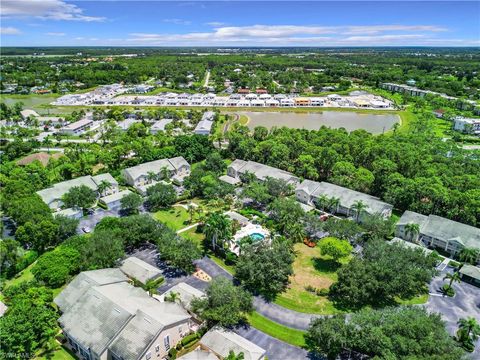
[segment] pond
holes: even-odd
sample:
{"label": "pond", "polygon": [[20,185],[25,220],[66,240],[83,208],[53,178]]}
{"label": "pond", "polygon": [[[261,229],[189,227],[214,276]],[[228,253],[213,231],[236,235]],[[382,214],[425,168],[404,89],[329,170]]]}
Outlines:
{"label": "pond", "polygon": [[246,115],[249,119],[247,125],[251,130],[258,126],[263,126],[269,129],[275,126],[277,127],[302,128],[309,130],[317,130],[324,126],[334,128],[345,128],[348,132],[360,129],[364,129],[373,134],[378,134],[390,130],[394,124],[400,122],[399,116],[395,114],[383,114],[363,113],[352,111],[324,111],[322,112],[299,113],[291,112],[239,112],[238,115]]}

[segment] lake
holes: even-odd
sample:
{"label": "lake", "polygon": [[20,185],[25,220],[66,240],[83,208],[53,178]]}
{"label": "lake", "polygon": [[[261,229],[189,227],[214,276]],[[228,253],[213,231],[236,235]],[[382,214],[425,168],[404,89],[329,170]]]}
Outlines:
{"label": "lake", "polygon": [[345,128],[348,132],[360,129],[364,129],[373,134],[378,134],[391,129],[394,124],[400,122],[399,116],[395,114],[374,114],[362,113],[353,111],[349,112],[339,111],[325,111],[321,112],[300,113],[290,112],[238,112],[239,115],[245,115],[250,119],[247,125],[251,130],[258,126],[263,126],[269,129],[275,126],[279,128],[284,126],[290,128],[302,128],[310,130],[318,130],[322,126],[334,128]]}

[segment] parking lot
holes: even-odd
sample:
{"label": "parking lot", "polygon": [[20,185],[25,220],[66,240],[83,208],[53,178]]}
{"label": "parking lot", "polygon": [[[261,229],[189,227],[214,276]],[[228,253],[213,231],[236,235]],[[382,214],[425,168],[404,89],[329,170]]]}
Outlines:
{"label": "parking lot", "polygon": [[[480,324],[480,288],[474,286],[464,282],[452,284],[456,294],[453,298],[442,295],[439,290],[443,284],[449,280],[442,280],[447,273],[454,271],[450,268],[446,268],[437,276],[433,279],[429,287],[430,295],[426,305],[427,310],[431,312],[436,312],[441,314],[442,318],[446,323],[447,331],[454,336],[458,328],[457,323],[459,319],[469,317],[475,317]],[[472,359],[480,359],[480,341],[477,341],[476,351],[472,355]]]}
{"label": "parking lot", "polygon": [[[105,210],[98,207],[92,214],[87,216],[80,219],[79,224],[77,228],[77,233],[82,234],[88,232],[93,231],[97,223],[101,221],[104,217],[118,217],[120,213],[116,210]],[[84,229],[88,231],[84,231]]]}

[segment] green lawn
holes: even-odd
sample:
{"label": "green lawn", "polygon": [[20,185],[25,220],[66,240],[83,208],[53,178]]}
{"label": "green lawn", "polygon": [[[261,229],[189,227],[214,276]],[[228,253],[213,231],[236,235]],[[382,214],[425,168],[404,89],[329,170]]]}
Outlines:
{"label": "green lawn", "polygon": [[166,225],[175,230],[179,230],[188,226],[189,216],[188,212],[184,207],[180,206],[173,206],[167,209],[158,211],[152,215],[154,218],[159,221],[166,224]]}
{"label": "green lawn", "polygon": [[56,350],[51,354],[47,356],[48,355],[41,355],[37,357],[36,358],[36,359],[41,360],[46,360],[44,359],[53,360],[73,360],[78,358],[69,350],[59,345],[58,349]]}
{"label": "green lawn", "polygon": [[427,292],[426,294],[419,295],[411,299],[406,300],[402,299],[396,299],[396,300],[399,305],[416,305],[425,304],[428,300],[428,298],[429,296]]}
{"label": "green lawn", "polygon": [[203,233],[200,233],[196,232],[197,228],[198,227],[195,227],[179,234],[182,236],[182,237],[190,239],[196,243],[197,245],[202,246],[203,241],[204,237],[205,237]]}
{"label": "green lawn", "polygon": [[295,245],[296,256],[293,267],[294,269],[294,274],[290,279],[290,284],[288,289],[283,293],[277,296],[274,302],[283,307],[300,312],[319,314],[334,314],[342,312],[335,308],[332,302],[326,296],[319,296],[311,292],[305,290],[305,286],[309,285],[317,289],[326,289],[337,280],[337,271],[340,266],[329,258],[321,255],[319,248],[311,248],[301,243]]}
{"label": "green lawn", "polygon": [[299,347],[305,347],[305,341],[304,336],[305,332],[287,327],[272,321],[262,316],[256,312],[246,316],[251,326],[273,337],[290,344]]}
{"label": "green lawn", "polygon": [[34,277],[31,271],[35,263],[36,262],[34,262],[18,274],[13,278],[5,281],[4,287],[6,288],[11,286],[20,284],[21,282],[33,280],[35,278]]}

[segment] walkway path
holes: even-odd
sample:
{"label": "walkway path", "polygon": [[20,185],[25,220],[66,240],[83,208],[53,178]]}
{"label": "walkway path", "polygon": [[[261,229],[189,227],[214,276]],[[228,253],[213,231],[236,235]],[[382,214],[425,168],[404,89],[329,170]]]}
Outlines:
{"label": "walkway path", "polygon": [[194,228],[200,224],[200,223],[196,222],[198,223],[195,223],[179,230],[178,229],[177,234],[179,234],[189,230],[193,228]]}
{"label": "walkway path", "polygon": [[210,70],[207,70],[207,72],[205,78],[204,87],[208,87],[210,76]]}

